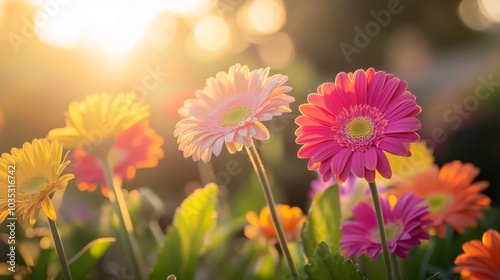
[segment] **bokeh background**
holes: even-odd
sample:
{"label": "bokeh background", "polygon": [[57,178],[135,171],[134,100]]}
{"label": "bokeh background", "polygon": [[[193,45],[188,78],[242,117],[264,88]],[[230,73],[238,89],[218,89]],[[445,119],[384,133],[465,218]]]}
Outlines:
{"label": "bokeh background", "polygon": [[[175,124],[180,118],[176,112],[186,98],[193,97],[196,90],[203,88],[206,79],[236,63],[248,64],[251,69],[270,66],[271,74],[280,73],[290,76],[287,84],[295,88],[291,93],[296,99],[290,114],[273,120],[268,126],[272,135],[269,141],[259,144],[266,167],[271,175],[280,201],[308,208],[307,192],[314,173],[306,170],[306,160],[297,160],[294,131],[297,108],[321,83],[332,81],[338,72],[370,67],[392,73],[407,81],[423,110],[419,117],[423,124],[420,134],[433,149],[438,165],[456,159],[476,164],[481,170],[479,180],[487,180],[492,184],[486,192],[492,199],[494,205],[500,205],[500,21],[500,0],[426,1],[396,0],[381,1],[353,0],[174,0],[156,1],[106,0],[0,0],[0,152],[5,152],[35,138],[45,137],[50,129],[64,126],[64,112],[71,101],[80,101],[88,93],[134,91],[152,105],[151,125],[164,139],[165,156],[156,168],[138,171],[134,180],[124,184],[125,189],[149,186],[165,204],[160,220],[163,227],[169,223],[174,209],[186,195],[205,181],[214,180],[223,185],[226,197],[237,194],[252,176],[253,172],[244,152],[230,157],[226,151],[213,160],[213,174],[201,178],[198,171],[207,168],[183,157],[172,134]],[[87,222],[97,212],[103,199],[100,192],[82,194],[70,183],[65,194],[63,217],[67,220]]]}

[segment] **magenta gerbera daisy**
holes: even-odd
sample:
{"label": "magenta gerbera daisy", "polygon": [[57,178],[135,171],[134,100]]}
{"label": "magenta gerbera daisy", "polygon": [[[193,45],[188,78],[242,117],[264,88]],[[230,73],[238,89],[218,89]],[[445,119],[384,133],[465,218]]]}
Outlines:
{"label": "magenta gerbera daisy", "polygon": [[295,121],[300,127],[296,130],[297,144],[303,144],[298,153],[299,158],[310,158],[308,166],[310,170],[318,168],[325,182],[329,180],[335,175],[339,181],[345,181],[351,172],[358,177],[363,178],[370,182],[375,181],[375,169],[385,178],[389,178],[393,175],[390,166],[384,151],[401,156],[410,156],[409,143],[417,142],[420,138],[416,132],[421,126],[421,122],[414,117],[422,110],[416,103],[415,98],[407,89],[407,83],[391,75],[371,68],[365,71],[358,70],[354,73],[340,73],[336,76],[335,83],[325,83],[318,87],[317,92],[308,96],[308,103],[301,105],[299,109],[303,115],[299,116]]}
{"label": "magenta gerbera daisy", "polygon": [[[423,200],[413,195],[405,195],[398,200],[392,208],[389,199],[380,199],[384,218],[385,229],[388,245],[388,251],[397,255],[402,258],[406,258],[406,252],[410,250],[412,246],[419,245],[421,241],[431,238],[424,228],[432,222],[431,220],[422,219],[428,214],[429,207],[422,204]],[[377,226],[376,214],[372,206],[366,203],[361,203],[354,207],[352,211],[354,220],[344,222],[342,225],[341,249],[345,250],[347,257],[353,256],[360,256],[365,253],[372,259],[375,259],[382,250],[379,230]]]}
{"label": "magenta gerbera daisy", "polygon": [[179,113],[185,118],[178,122],[174,131],[174,135],[177,139],[179,146],[186,158],[192,156],[194,161],[202,160],[207,163],[213,154],[218,157],[224,144],[230,153],[235,153],[244,147],[252,147],[254,138],[260,140],[268,140],[270,131],[260,122],[271,120],[274,116],[278,116],[285,112],[290,112],[289,104],[294,101],[294,98],[284,93],[290,92],[292,88],[284,85],[289,77],[278,74],[269,77],[269,68],[249,71],[248,67],[237,64],[230,67],[228,72],[220,72],[214,77],[207,79],[205,88],[196,92],[196,99],[189,99],[184,102],[184,106],[179,109]]}

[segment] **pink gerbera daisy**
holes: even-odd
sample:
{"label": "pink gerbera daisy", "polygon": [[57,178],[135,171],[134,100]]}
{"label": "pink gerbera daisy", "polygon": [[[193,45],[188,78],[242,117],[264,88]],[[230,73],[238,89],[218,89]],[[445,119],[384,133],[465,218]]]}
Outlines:
{"label": "pink gerbera daisy", "polygon": [[269,138],[269,133],[267,129],[261,122],[270,120],[275,116],[281,115],[285,112],[290,112],[289,104],[294,101],[294,97],[284,94],[290,91],[291,87],[283,85],[289,78],[279,74],[268,77],[270,68],[249,71],[248,67],[237,64],[230,67],[228,72],[220,72],[214,77],[207,79],[205,88],[196,92],[196,99],[189,99],[184,102],[184,106],[179,109],[179,113],[185,118],[177,123],[174,134],[185,158],[192,156],[195,161],[202,160],[207,163],[213,154],[219,156],[224,143],[231,154],[241,150],[243,146],[250,147],[254,144],[252,139],[265,140]]}
{"label": "pink gerbera daisy", "polygon": [[[421,240],[430,239],[429,235],[423,228],[432,222],[422,218],[428,214],[428,206],[422,205],[423,200],[413,195],[405,195],[398,200],[392,208],[388,198],[380,200],[384,218],[384,222],[389,252],[394,253],[402,258],[406,258],[406,252],[410,250],[412,246],[419,245]],[[352,209],[354,220],[344,222],[342,226],[341,249],[346,250],[346,256],[360,256],[365,253],[372,259],[375,259],[382,250],[379,230],[377,226],[376,214],[372,206],[366,203],[360,203]]]}
{"label": "pink gerbera daisy", "polygon": [[[111,148],[108,157],[113,170],[115,179],[125,179],[130,180],[134,178],[137,168],[148,168],[155,167],[163,156],[163,150],[160,148],[163,143],[163,139],[150,127],[148,121],[143,121],[134,125],[120,134]],[[95,157],[77,148],[72,155],[71,160],[74,164],[70,167],[71,172],[75,174],[77,180],[78,188],[83,191],[94,191],[100,184],[103,195],[108,196],[110,190],[107,185],[100,161]]]}
{"label": "pink gerbera daisy", "polygon": [[324,181],[328,181],[335,175],[339,181],[345,181],[351,172],[358,177],[363,178],[370,182],[375,181],[375,169],[384,177],[389,178],[393,175],[384,151],[401,156],[410,156],[409,143],[417,142],[420,138],[416,132],[421,126],[421,122],[414,117],[422,110],[416,103],[414,95],[407,91],[407,83],[393,76],[382,71],[377,72],[371,68],[366,71],[359,70],[354,73],[343,73],[338,74],[334,83],[325,83],[318,87],[318,92],[308,95],[308,104],[301,105],[299,109],[303,115],[299,116],[295,121],[299,126],[296,132],[298,144],[303,144],[298,153],[299,158],[310,158],[308,166],[310,170],[318,168]]}

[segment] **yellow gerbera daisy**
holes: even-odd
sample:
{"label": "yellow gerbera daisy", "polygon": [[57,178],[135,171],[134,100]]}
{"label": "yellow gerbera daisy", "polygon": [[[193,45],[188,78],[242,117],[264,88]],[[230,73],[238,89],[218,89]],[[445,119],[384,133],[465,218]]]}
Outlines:
{"label": "yellow gerbera daisy", "polygon": [[[148,117],[150,113],[150,107],[142,102],[137,102],[135,93],[129,92],[130,93],[113,94],[107,93],[93,94],[87,95],[84,101],[71,103],[66,114],[66,127],[53,129],[48,134],[48,139],[56,139],[67,148],[74,149],[79,148],[84,150],[89,153],[97,153],[103,148],[107,151],[112,145],[115,139],[120,133],[129,128],[138,122]],[[98,152],[93,149],[99,146]]]}
{"label": "yellow gerbera daisy", "polygon": [[53,205],[50,199],[50,195],[56,191],[64,189],[69,181],[75,177],[73,174],[66,174],[62,175],[63,170],[69,165],[70,161],[62,158],[63,146],[57,141],[50,142],[46,139],[36,139],[31,143],[25,143],[21,149],[13,148],[10,153],[4,153],[0,158],[0,223],[4,221],[8,215],[13,216],[22,216],[23,220],[29,218],[31,224],[34,224],[39,213],[40,207],[42,207],[46,215],[52,220],[56,220],[56,213]]}

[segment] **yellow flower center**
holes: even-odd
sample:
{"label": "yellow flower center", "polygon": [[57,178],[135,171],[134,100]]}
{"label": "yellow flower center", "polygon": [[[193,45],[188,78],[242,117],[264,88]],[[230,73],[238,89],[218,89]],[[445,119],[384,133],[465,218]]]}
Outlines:
{"label": "yellow flower center", "polygon": [[368,117],[360,116],[361,117],[356,117],[350,120],[345,124],[344,131],[345,134],[348,139],[354,142],[358,142],[367,140],[373,137],[375,133],[375,126],[372,120]]}
{"label": "yellow flower center", "polygon": [[[384,226],[385,230],[385,233],[387,241],[391,241],[396,238],[397,238],[400,232],[401,225],[390,223]],[[381,241],[379,229],[377,228],[376,228],[373,233],[372,237],[374,238],[372,239],[380,242]]]}
{"label": "yellow flower center", "polygon": [[444,211],[448,206],[450,202],[450,199],[448,195],[444,193],[434,193],[436,194],[431,194],[427,196],[426,201],[429,206],[429,212],[432,213],[438,213]]}
{"label": "yellow flower center", "polygon": [[219,124],[223,127],[228,127],[236,125],[247,118],[250,115],[251,111],[249,107],[248,106],[240,105],[242,106],[238,106],[234,107],[223,114],[219,121]]}
{"label": "yellow flower center", "polygon": [[46,180],[42,178],[37,178],[30,180],[25,186],[24,184],[23,190],[24,192],[29,193],[37,191],[39,191],[40,186],[45,183],[46,183]]}

